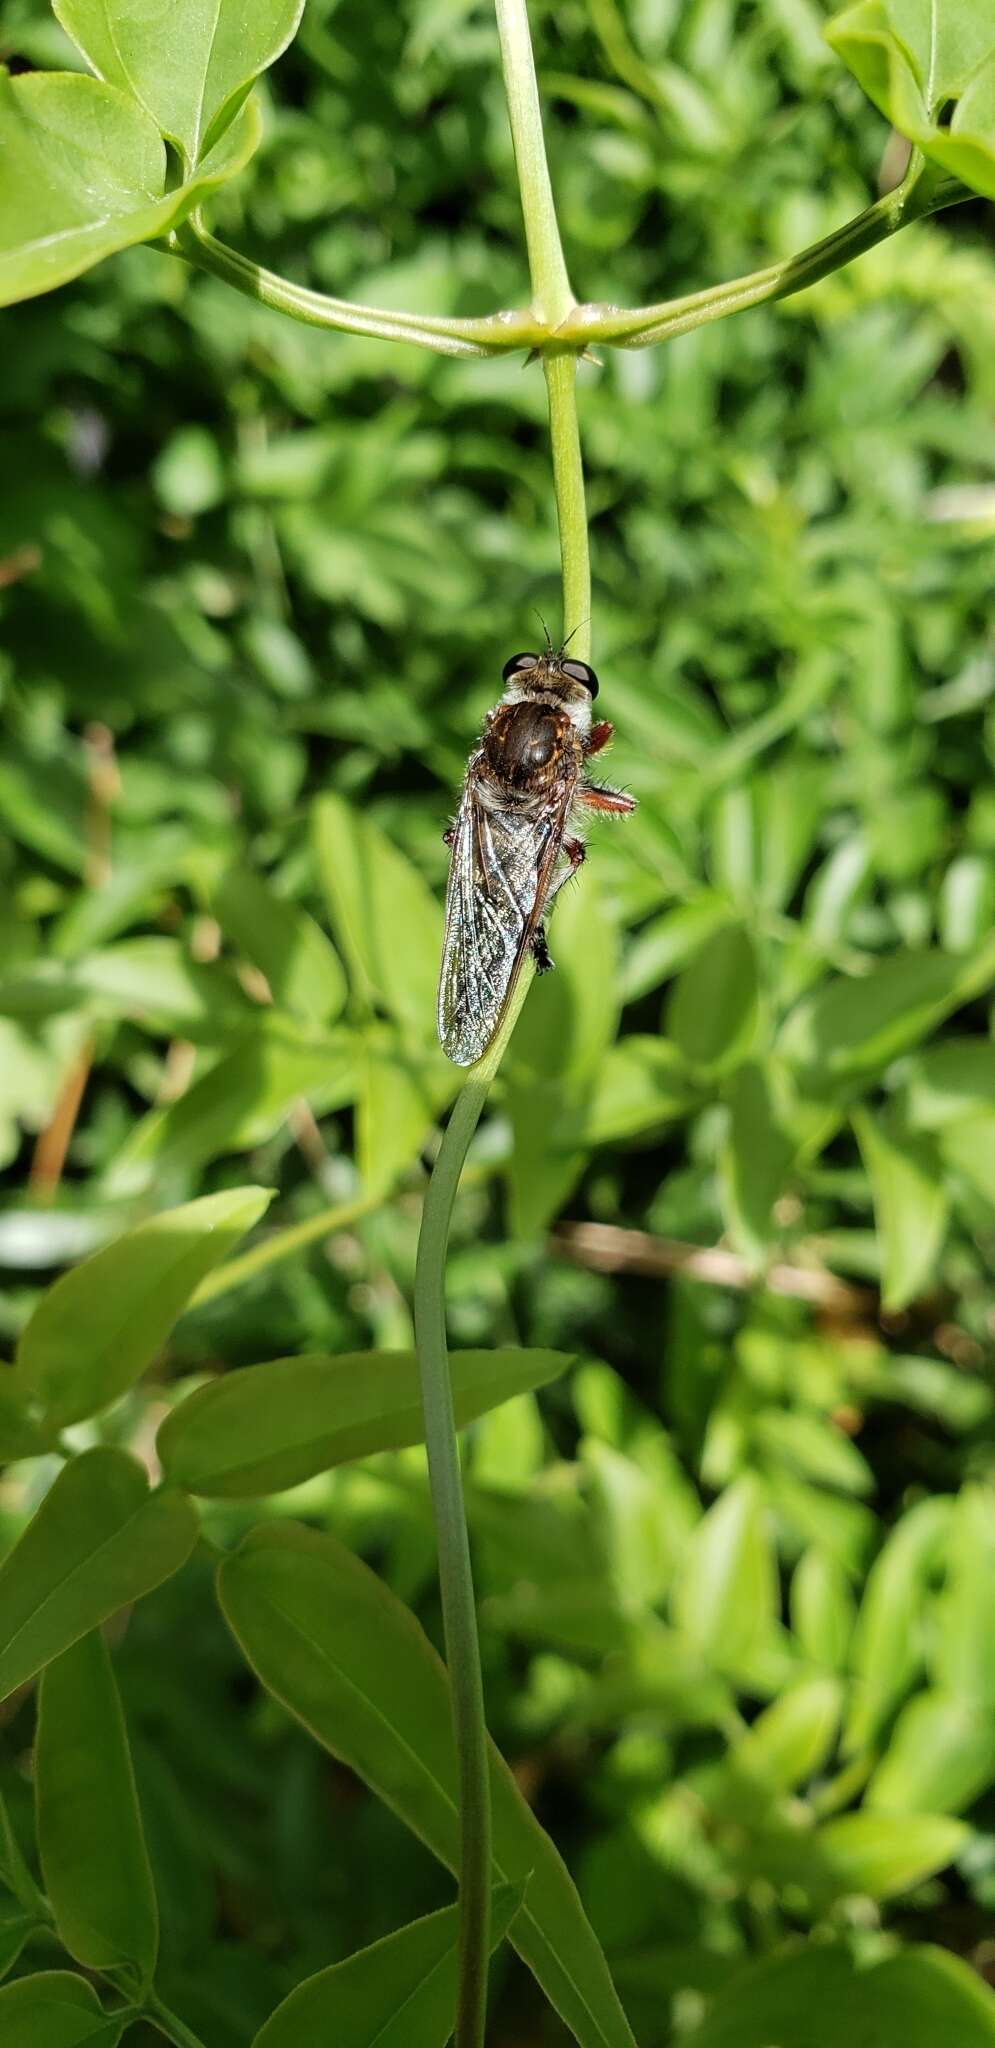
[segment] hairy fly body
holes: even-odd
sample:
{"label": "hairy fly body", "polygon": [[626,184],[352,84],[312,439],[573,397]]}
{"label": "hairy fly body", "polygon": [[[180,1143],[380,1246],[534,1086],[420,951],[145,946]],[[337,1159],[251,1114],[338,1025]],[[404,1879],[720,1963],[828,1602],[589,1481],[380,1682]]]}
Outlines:
{"label": "hairy fly body", "polygon": [[578,869],[586,853],[576,825],[585,811],[626,815],[636,807],[631,796],[587,779],[586,762],[609,743],[614,729],[606,722],[592,723],[591,706],[599,687],[594,670],[548,647],[543,654],[523,653],[512,657],[503,670],[504,696],[486,720],[479,745],[469,760],[456,823],[445,836],[451,852],[438,1006],[438,1032],[446,1053],[458,1065],[470,1065],[482,1056],[497,1031],[524,959],[530,950],[541,973],[552,967],[543,921],[560,887]]}

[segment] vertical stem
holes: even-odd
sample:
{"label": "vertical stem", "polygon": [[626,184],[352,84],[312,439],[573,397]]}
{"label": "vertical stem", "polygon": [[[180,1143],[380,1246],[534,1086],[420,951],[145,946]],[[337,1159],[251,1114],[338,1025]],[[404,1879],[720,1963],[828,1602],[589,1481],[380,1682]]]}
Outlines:
{"label": "vertical stem", "polygon": [[[460,1945],[456,2048],[484,2048],[492,1874],[489,1758],[472,1571],[446,1341],[445,1266],[451,1214],[467,1150],[532,977],[531,964],[521,974],[506,1017],[490,1048],[468,1079],[452,1111],[425,1199],[416,1263],[414,1313],[430,1483],[438,1542],[440,1587],[458,1773],[460,1816]],[[525,0],[495,0],[503,67],[529,259],[535,315],[547,325],[559,325],[573,306],[549,176]],[[583,486],[575,396],[576,348],[545,355],[556,495],[564,575],[564,628],[586,653],[589,637],[590,588]]]}
{"label": "vertical stem", "polygon": [[543,363],[547,386],[555,491],[560,541],[563,587],[563,638],[571,637],[571,650],[581,659],[589,659],[591,640],[591,589],[588,533],[576,397],[576,350],[550,350],[544,353]]}
{"label": "vertical stem", "polygon": [[459,1987],[455,2048],[483,2048],[490,1944],[491,1830],[488,1748],[473,1582],[446,1340],[445,1263],[452,1210],[466,1154],[493,1079],[533,975],[530,966],[522,972],[505,1021],[484,1058],[471,1073],[453,1108],[426,1194],[418,1246],[414,1294],[414,1316],[430,1484],[437,1535],[440,1588],[458,1774],[461,1839]]}
{"label": "vertical stem", "polygon": [[547,325],[556,326],[572,308],[575,299],[567,273],[549,175],[526,4],[526,0],[495,0],[504,79],[521,199],[532,286],[534,314]]}

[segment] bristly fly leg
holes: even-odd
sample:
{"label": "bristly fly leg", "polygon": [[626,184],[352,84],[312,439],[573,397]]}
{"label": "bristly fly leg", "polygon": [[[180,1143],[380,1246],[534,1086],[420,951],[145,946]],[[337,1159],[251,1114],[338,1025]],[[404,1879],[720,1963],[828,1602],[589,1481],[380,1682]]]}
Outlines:
{"label": "bristly fly leg", "polygon": [[444,844],[451,848],[454,843],[455,837],[455,827],[450,827],[445,830],[441,836]]}
{"label": "bristly fly leg", "polygon": [[582,742],[584,754],[589,756],[600,751],[609,744],[614,734],[614,727],[609,721],[599,721],[594,724]]}
{"label": "bristly fly leg", "polygon": [[574,801],[595,812],[619,815],[627,815],[633,812],[637,806],[636,799],[623,792],[604,785],[584,783],[578,788]]}
{"label": "bristly fly leg", "polygon": [[531,948],[537,973],[541,975],[553,970],[554,964],[548,949],[544,925],[539,923],[533,933],[531,941]]}

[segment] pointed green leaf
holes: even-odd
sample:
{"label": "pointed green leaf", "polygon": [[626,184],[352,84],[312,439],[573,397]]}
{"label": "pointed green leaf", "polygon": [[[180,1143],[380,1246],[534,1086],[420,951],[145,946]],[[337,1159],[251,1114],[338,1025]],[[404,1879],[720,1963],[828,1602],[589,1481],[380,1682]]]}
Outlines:
{"label": "pointed green leaf", "polygon": [[732,1069],[749,1054],[756,1033],[759,1016],[759,982],[754,948],[746,929],[739,925],[727,925],[708,939],[677,980],[667,1004],[667,1028],[688,1066],[713,1075]]}
{"label": "pointed green leaf", "polygon": [[970,1805],[991,1783],[995,1774],[995,1713],[956,1695],[931,1691],[918,1694],[902,1709],[884,1756],[867,1788],[865,1806],[885,1812],[914,1813],[958,1813]]}
{"label": "pointed green leaf", "polygon": [[408,859],[361,810],[352,808],[341,798],[328,793],[317,801],[313,814],[315,845],[333,931],[349,967],[355,992],[366,1002],[377,1001],[401,1024],[423,1040],[434,1041],[436,992],[442,932],[442,911],[424,880]]}
{"label": "pointed green leaf", "polygon": [[[263,1683],[310,1729],[314,1736],[376,1790],[452,1870],[459,1858],[456,1768],[445,1669],[413,1617],[361,1561],[330,1537],[298,1527],[257,1528],[220,1568],[219,1591],[226,1618]],[[495,1880],[529,1883],[525,1900],[513,1924],[511,1938],[582,2048],[633,2048],[632,2037],[597,1942],[560,1855],[529,1809],[505,1763],[491,1750]]]}
{"label": "pointed green leaf", "polygon": [[[453,1906],[418,1920],[300,1983],[273,2013],[256,2036],[251,2048],[329,2048],[329,2043],[375,2044],[375,2048],[446,2048],[455,2025],[458,1977],[459,1907]],[[504,1938],[524,1895],[522,1886],[501,1886],[492,1900],[491,1939],[493,1948]]]}
{"label": "pointed green leaf", "polygon": [[[165,1474],[172,1482],[195,1493],[238,1498],[281,1491],[339,1463],[423,1440],[423,1421],[417,1358],[412,1351],[382,1351],[334,1356],[315,1355],[283,1359],[230,1372],[185,1398],[162,1423],[156,1444]],[[449,1358],[457,1427],[463,1427],[490,1409],[565,1372],[574,1361],[566,1353],[508,1348],[489,1351],[454,1351]]]}
{"label": "pointed green leaf", "polygon": [[143,107],[163,134],[176,144],[188,169],[198,164],[228,126],[256,77],[276,60],[295,35],[304,0],[171,0],[168,8],[128,4],[128,0],[54,0],[57,18],[98,74]]}
{"label": "pointed green leaf", "polygon": [[266,1209],[272,1194],[251,1186],[205,1197],[161,1214],[140,1225],[63,1276],[45,1293],[21,1334],[16,1361],[19,1381],[42,1403],[49,1418],[62,1427],[99,1411],[131,1385],[152,1361],[202,1278],[225,1258]]}
{"label": "pointed green leaf", "polygon": [[144,109],[115,86],[72,73],[31,73],[12,78],[0,70],[0,152],[5,167],[0,192],[0,306],[54,289],[119,249],[161,237],[183,220],[211,189],[226,180],[247,162],[259,140],[259,118],[253,105],[246,106],[223,141],[205,157],[195,176],[171,191],[166,191],[166,156],[161,137]]}
{"label": "pointed green leaf", "polygon": [[767,1071],[756,1062],[741,1066],[730,1087],[730,1128],[720,1164],[723,1204],[734,1246],[754,1265],[763,1262],[775,1233],[772,1217],[773,1207],[782,1193],[795,1149],[780,1125]]}
{"label": "pointed green leaf", "polygon": [[265,1141],[277,1130],[298,1098],[303,1097],[323,1112],[353,1101],[357,1090],[357,1059],[353,1035],[340,1027],[320,1036],[303,1029],[285,1017],[268,1016],[166,1109],[149,1112],[113,1161],[105,1183],[109,1193],[129,1193],[148,1184],[158,1169],[167,1167],[193,1169],[224,1153],[241,1153]]}
{"label": "pointed green leaf", "polygon": [[347,993],[345,974],[335,950],[316,922],[298,905],[275,892],[250,869],[234,867],[227,871],[210,899],[216,918],[237,947],[265,975],[275,1003],[314,1026],[329,1024],[343,1011]]}
{"label": "pointed green leaf", "polygon": [[34,1774],[39,1855],[45,1885],[62,1943],[77,1962],[98,1971],[132,1965],[142,1985],[150,1982],[158,1949],[158,1912],[138,1804],[124,1718],[109,1655],[99,1629],[84,1636],[47,1666],[40,1681]]}
{"label": "pointed green leaf", "polygon": [[923,1610],[930,1576],[942,1555],[950,1525],[951,1503],[947,1498],[939,1497],[922,1501],[906,1513],[891,1532],[869,1573],[854,1633],[852,1664],[854,1685],[846,1726],[844,1747],[851,1754],[872,1742],[885,1719],[907,1690],[923,1658]]}
{"label": "pointed green leaf", "polygon": [[105,2016],[94,1988],[83,1977],[62,1971],[46,1971],[27,1977],[0,1989],[0,2038],[12,2048],[116,2048],[125,2022]]}
{"label": "pointed green leaf", "polygon": [[757,1482],[749,1476],[736,1481],[713,1505],[692,1533],[673,1597],[674,1620],[710,1663],[721,1669],[733,1668],[765,1638],[776,1615],[775,1561],[766,1508]]}
{"label": "pointed green leaf", "polygon": [[848,1578],[841,1564],[830,1553],[811,1547],[804,1552],[793,1574],[790,1592],[790,1606],[792,1626],[807,1657],[813,1662],[834,1671],[843,1670],[846,1666],[855,1618],[854,1602]]}
{"label": "pointed green leaf", "polygon": [[149,1494],[146,1475],[134,1459],[113,1448],[96,1448],[73,1459],[61,1472],[25,1530],[0,1567],[0,1700],[7,1696],[88,1631],[165,1580],[184,1563],[197,1538],[199,1527],[193,1504],[168,1489]]}
{"label": "pointed green leaf", "polygon": [[880,1899],[897,1895],[948,1865],[968,1840],[969,1831],[964,1823],[939,1814],[900,1815],[862,1811],[846,1814],[820,1827],[816,1844],[841,1893],[857,1893]]}
{"label": "pointed green leaf", "polygon": [[894,1123],[861,1110],[852,1119],[871,1186],[882,1257],[882,1297],[886,1310],[898,1311],[929,1285],[944,1241],[949,1213],[949,1199],[937,1160],[926,1141],[908,1136]]}

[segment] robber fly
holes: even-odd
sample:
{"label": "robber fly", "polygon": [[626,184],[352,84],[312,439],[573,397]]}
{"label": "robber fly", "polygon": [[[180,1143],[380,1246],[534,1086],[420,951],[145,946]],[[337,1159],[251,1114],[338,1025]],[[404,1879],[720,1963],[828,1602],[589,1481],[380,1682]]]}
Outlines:
{"label": "robber fly", "polygon": [[486,719],[480,743],[470,758],[455,824],[444,836],[451,852],[438,1006],[438,1032],[444,1050],[457,1065],[470,1065],[482,1056],[497,1031],[525,957],[530,949],[540,974],[553,966],[546,943],[545,918],[560,887],[579,869],[587,851],[575,828],[583,810],[624,815],[635,809],[635,800],[623,792],[587,780],[586,761],[610,742],[614,728],[607,722],[592,723],[591,705],[598,692],[598,677],[589,665],[552,648],[547,635],[546,651],[514,655],[503,667],[504,695]]}

